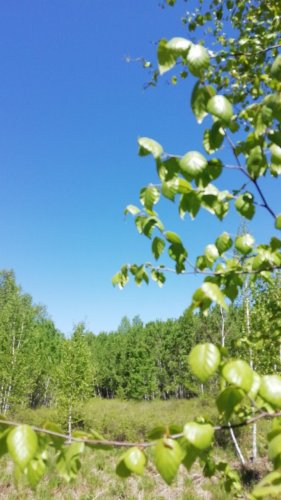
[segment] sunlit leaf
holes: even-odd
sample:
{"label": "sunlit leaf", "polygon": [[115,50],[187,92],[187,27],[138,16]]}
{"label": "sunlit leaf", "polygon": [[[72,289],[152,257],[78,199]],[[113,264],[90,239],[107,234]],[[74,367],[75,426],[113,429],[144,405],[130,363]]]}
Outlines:
{"label": "sunlit leaf", "polygon": [[243,254],[247,255],[248,254],[253,250],[254,240],[254,239],[251,235],[247,233],[247,234],[237,237],[235,241],[235,248],[240,252]]}
{"label": "sunlit leaf", "polygon": [[131,472],[141,475],[143,474],[146,463],[147,462],[146,457],[143,451],[139,448],[135,446],[126,451],[123,457],[123,459],[126,466]]}
{"label": "sunlit leaf", "polygon": [[277,408],[281,408],[281,377],[278,375],[264,375],[261,379],[259,391],[259,395],[267,402],[271,405]]}
{"label": "sunlit leaf", "polygon": [[245,394],[243,390],[237,387],[228,387],[222,391],[219,395],[216,401],[217,407],[220,413],[224,414],[225,418],[228,420],[236,407],[244,398]]}
{"label": "sunlit leaf", "polygon": [[224,123],[228,125],[233,115],[233,109],[231,104],[228,99],[224,96],[220,95],[216,95],[212,97],[208,100],[207,107],[207,111],[214,116],[218,118]]}
{"label": "sunlit leaf", "polygon": [[224,232],[216,239],[215,244],[217,248],[220,255],[227,251],[228,250],[232,247],[233,241],[229,234],[226,232]]}
{"label": "sunlit leaf", "polygon": [[206,382],[217,370],[219,366],[221,359],[220,352],[218,348],[213,344],[209,343],[199,344],[192,349],[188,359],[189,365],[192,372],[201,382]]}
{"label": "sunlit leaf", "polygon": [[192,45],[187,55],[188,67],[190,71],[194,76],[201,77],[206,69],[209,67],[210,61],[209,55],[208,52],[203,46],[199,45]]}
{"label": "sunlit leaf", "polygon": [[181,158],[180,162],[180,166],[183,172],[191,176],[191,177],[195,177],[199,175],[205,170],[208,164],[207,160],[206,160],[202,154],[196,151],[193,151],[189,152]]}
{"label": "sunlit leaf", "polygon": [[201,450],[208,448],[211,444],[213,439],[214,433],[214,427],[209,424],[201,424],[194,422],[189,422],[185,424],[183,432],[184,436],[192,445]]}
{"label": "sunlit leaf", "polygon": [[177,474],[179,466],[181,462],[184,457],[184,453],[177,441],[170,438],[165,438],[158,441],[154,451],[154,458],[156,467],[159,473],[167,484],[171,484],[175,478]]}
{"label": "sunlit leaf", "polygon": [[281,214],[277,215],[277,216],[275,220],[275,228],[277,229],[281,229]]}
{"label": "sunlit leaf", "polygon": [[146,137],[142,137],[138,139],[139,149],[139,155],[141,156],[145,156],[151,154],[155,159],[159,158],[162,154],[163,153],[163,149],[161,145],[159,143],[152,139]]}
{"label": "sunlit leaf", "polygon": [[240,388],[247,392],[251,389],[254,379],[254,373],[251,367],[244,361],[240,359],[232,361],[227,363],[223,366],[222,373],[223,376],[227,382]]}
{"label": "sunlit leaf", "polygon": [[255,213],[254,198],[252,194],[248,192],[242,194],[237,198],[235,202],[235,206],[237,210],[240,214],[246,218],[251,220],[253,217]]}
{"label": "sunlit leaf", "polygon": [[7,443],[8,449],[15,463],[23,470],[27,464],[31,461],[37,451],[38,443],[37,435],[30,426],[26,425],[21,425],[14,428],[9,434],[7,438]]}
{"label": "sunlit leaf", "polygon": [[156,237],[153,239],[152,246],[152,252],[156,260],[159,258],[163,251],[165,246],[165,242],[162,238]]}
{"label": "sunlit leaf", "polygon": [[208,115],[207,108],[207,103],[210,98],[215,94],[215,90],[210,86],[201,86],[200,82],[197,82],[194,87],[192,92],[191,99],[191,107],[194,114],[199,124],[203,121],[204,117]]}

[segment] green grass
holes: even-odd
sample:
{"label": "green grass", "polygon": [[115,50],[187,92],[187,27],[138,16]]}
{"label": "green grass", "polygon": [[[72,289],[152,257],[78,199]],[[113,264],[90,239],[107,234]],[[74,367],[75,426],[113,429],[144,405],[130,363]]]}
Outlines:
{"label": "green grass", "polygon": [[[198,499],[212,500],[228,499],[219,480],[203,478],[201,469],[197,463],[189,473],[181,466],[178,477],[170,488],[166,485],[150,461],[143,478],[133,476],[127,480],[119,479],[115,473],[115,467],[122,450],[114,450],[106,451],[96,450],[87,452],[83,458],[82,467],[75,482],[68,485],[51,470],[44,478],[34,492],[21,481],[15,486],[12,463],[6,459],[2,460],[0,468],[0,499],[39,500],[63,499],[70,500],[74,499],[91,500],[95,499],[162,500],[189,500]],[[173,423],[181,425],[199,415],[217,419],[216,411],[208,399],[197,398],[189,400],[178,400],[143,402],[93,399],[75,410],[75,418],[81,428],[87,431],[93,429],[109,439],[132,441],[144,441],[149,430],[158,425],[167,425]],[[63,426],[64,418],[59,410],[42,408],[37,410],[22,410],[11,416],[16,420],[39,426],[48,419]],[[217,439],[216,457],[227,461],[236,467],[239,465],[229,433],[220,433]],[[249,428],[242,428],[236,434],[243,451],[248,458],[251,445],[251,433]],[[269,424],[264,422],[259,424],[259,451],[264,454],[264,436]]]}

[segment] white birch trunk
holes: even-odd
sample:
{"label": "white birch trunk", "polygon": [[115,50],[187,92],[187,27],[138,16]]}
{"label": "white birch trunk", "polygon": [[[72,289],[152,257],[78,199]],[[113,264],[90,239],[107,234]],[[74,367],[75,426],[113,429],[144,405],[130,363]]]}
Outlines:
{"label": "white birch trunk", "polygon": [[[250,336],[251,331],[250,316],[249,297],[248,278],[245,283],[245,306],[246,324],[246,328],[247,336]],[[252,424],[252,462],[255,462],[257,458],[257,423]],[[249,363],[252,369],[254,369],[253,357],[253,353],[251,347],[249,350]]]}
{"label": "white birch trunk", "polygon": [[[246,462],[241,450],[234,432],[230,425],[230,423],[228,423],[231,437],[237,454],[243,466]],[[223,311],[222,307],[220,307],[221,321],[221,344],[223,348],[225,345],[225,320]]]}
{"label": "white birch trunk", "polygon": [[68,417],[68,432],[69,442],[71,442],[72,434],[72,405],[69,406]]}
{"label": "white birch trunk", "polygon": [[233,441],[235,448],[237,454],[243,466],[246,464],[246,461],[244,457],[233,430],[231,427],[230,423],[228,423],[231,437]]}

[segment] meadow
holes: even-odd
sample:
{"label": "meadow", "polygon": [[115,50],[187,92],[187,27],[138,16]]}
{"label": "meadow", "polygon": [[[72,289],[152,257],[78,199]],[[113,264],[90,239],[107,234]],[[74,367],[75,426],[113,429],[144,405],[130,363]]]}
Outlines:
{"label": "meadow", "polygon": [[[227,496],[219,478],[204,478],[201,467],[195,464],[189,472],[182,465],[178,477],[170,487],[166,485],[152,464],[148,466],[143,477],[133,476],[126,480],[119,478],[115,472],[115,467],[122,450],[112,450],[108,451],[94,450],[86,453],[82,461],[82,466],[77,478],[74,482],[67,483],[56,474],[52,466],[35,491],[27,486],[22,479],[16,480],[11,460],[5,458],[1,463],[1,480],[0,499],[26,500],[33,499],[48,500],[52,498],[70,500],[79,499],[84,500],[105,499],[152,500],[156,499],[171,500],[191,500],[196,499],[217,500],[231,498]],[[215,420],[217,416],[207,398],[195,398],[188,400],[173,400],[163,401],[157,400],[149,402],[141,401],[106,400],[95,398],[76,408],[74,415],[77,427],[88,431],[93,429],[107,438],[118,440],[139,441],[145,440],[150,430],[160,424],[167,425],[175,422],[181,425],[199,415],[207,415]],[[48,419],[63,425],[63,414],[59,409],[41,408],[34,410],[26,409],[16,412],[12,417],[18,421],[40,426]],[[228,461],[235,469],[241,470],[232,441],[228,432],[216,435],[216,457]],[[259,426],[259,458],[254,466],[257,480],[260,472],[264,474],[268,465],[266,461],[265,436],[268,423],[262,422]],[[243,453],[248,460],[251,447],[251,431],[248,427],[235,432]],[[250,486],[252,479],[244,469],[244,480]]]}

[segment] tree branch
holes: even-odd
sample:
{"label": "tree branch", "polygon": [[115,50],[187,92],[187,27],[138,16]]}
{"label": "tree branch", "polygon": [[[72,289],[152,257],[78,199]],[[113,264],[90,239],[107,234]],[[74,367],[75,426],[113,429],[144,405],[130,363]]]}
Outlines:
{"label": "tree branch", "polygon": [[[36,432],[61,438],[68,444],[72,442],[77,442],[95,446],[120,447],[132,447],[136,446],[142,448],[147,448],[156,445],[155,441],[143,442],[135,442],[99,439],[81,438],[70,436],[67,434],[57,432],[32,425],[28,426]],[[221,431],[243,427],[250,425],[262,419],[272,419],[277,417],[281,417],[281,411],[269,413],[263,412],[256,416],[244,421],[237,423],[230,423],[223,425],[214,426],[214,431]],[[10,427],[17,427],[24,424],[17,422],[1,419],[0,420],[0,424]],[[184,437],[184,433],[179,433],[177,434],[167,435],[168,438],[177,439]]]}
{"label": "tree branch", "polygon": [[261,198],[263,203],[262,206],[260,203],[260,206],[264,207],[272,216],[275,220],[276,216],[276,215],[269,205],[258,183],[257,179],[253,179],[251,176],[242,165],[238,156],[236,152],[235,146],[228,134],[226,130],[227,129],[224,129],[225,135],[230,146],[234,156],[237,162],[237,166],[230,166],[228,167],[236,169],[240,171],[246,176],[248,180],[252,182],[257,190]]}

